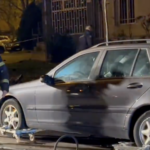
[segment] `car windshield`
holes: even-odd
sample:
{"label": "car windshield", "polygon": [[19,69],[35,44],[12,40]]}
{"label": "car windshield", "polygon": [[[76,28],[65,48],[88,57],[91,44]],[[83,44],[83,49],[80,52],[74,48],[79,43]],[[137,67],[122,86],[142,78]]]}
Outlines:
{"label": "car windshield", "polygon": [[89,79],[89,76],[91,72],[92,68],[97,57],[99,52],[94,52],[86,54],[85,54],[78,57],[71,61],[67,64],[65,65],[56,72],[54,77],[58,82],[60,81],[65,82],[87,80]]}

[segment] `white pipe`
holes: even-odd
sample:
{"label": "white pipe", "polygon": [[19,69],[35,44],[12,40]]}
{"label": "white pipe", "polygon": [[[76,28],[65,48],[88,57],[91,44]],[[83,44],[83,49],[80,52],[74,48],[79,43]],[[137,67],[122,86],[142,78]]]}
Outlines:
{"label": "white pipe", "polygon": [[47,0],[43,0],[44,6],[44,22],[46,26],[47,24],[47,17],[46,19],[47,15],[46,17],[47,9],[46,4],[47,6],[46,1]]}
{"label": "white pipe", "polygon": [[108,29],[107,16],[107,10],[106,6],[107,4],[107,0],[103,0],[104,4],[104,13],[105,27],[105,33],[106,37],[105,35],[106,40],[105,38],[106,42],[106,46],[108,46]]}

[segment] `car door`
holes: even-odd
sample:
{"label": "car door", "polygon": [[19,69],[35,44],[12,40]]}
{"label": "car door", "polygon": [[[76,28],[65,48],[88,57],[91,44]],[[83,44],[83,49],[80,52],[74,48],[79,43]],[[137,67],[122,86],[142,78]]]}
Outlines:
{"label": "car door", "polygon": [[[96,83],[93,81],[94,71],[96,65],[100,56],[99,51],[97,52],[92,52],[84,54],[72,60],[63,66],[56,70],[53,77],[55,78],[55,85],[54,87],[50,87],[46,85],[40,86],[42,87],[37,87],[36,92],[36,108],[38,121],[39,121],[42,127],[42,128],[49,129],[57,130],[65,132],[76,132],[76,131],[84,133],[89,132],[90,121],[89,117],[93,118],[90,115],[89,107],[93,105],[95,98],[90,87]],[[88,126],[87,128],[85,127]]]}
{"label": "car door", "polygon": [[[124,49],[116,49],[106,50],[104,56],[104,60],[101,66],[101,62],[100,64],[100,72],[97,81],[96,91],[98,96],[101,101],[104,101],[100,111],[100,116],[104,116],[99,118],[97,122],[95,122],[95,125],[99,126],[99,132],[104,135],[107,136],[119,138],[122,138],[124,134],[123,128],[126,115],[129,109],[138,97],[140,97],[146,90],[146,88],[140,88],[140,84],[136,84],[135,85],[136,81],[131,81],[131,71],[133,70],[133,66],[135,62],[139,52],[139,49],[135,48],[128,48]],[[136,94],[131,90],[132,86],[136,86],[134,87],[138,89],[138,91]]]}
{"label": "car door", "polygon": [[144,48],[140,50],[137,57],[136,61],[131,74],[131,78],[129,79],[129,83],[128,88],[132,93],[131,97],[133,100],[137,100],[138,99],[147,91],[150,86],[149,84],[150,80],[150,66],[149,51],[145,48],[144,50]]}

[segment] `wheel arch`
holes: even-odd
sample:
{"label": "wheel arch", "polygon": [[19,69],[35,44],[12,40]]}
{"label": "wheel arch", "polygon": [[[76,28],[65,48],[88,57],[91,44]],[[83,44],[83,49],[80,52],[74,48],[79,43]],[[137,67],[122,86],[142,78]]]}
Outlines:
{"label": "wheel arch", "polygon": [[0,100],[0,110],[1,108],[4,103],[5,102],[10,99],[12,99],[18,103],[20,107],[23,114],[25,125],[26,127],[26,121],[24,111],[22,107],[20,102],[19,102],[17,98],[11,95],[7,95],[9,96],[6,96]]}
{"label": "wheel arch", "polygon": [[133,130],[137,120],[138,120],[140,116],[144,114],[146,112],[150,110],[150,105],[146,105],[142,106],[135,110],[133,114],[132,115],[132,116],[130,120],[129,127],[129,135],[130,139],[134,141],[133,132]]}

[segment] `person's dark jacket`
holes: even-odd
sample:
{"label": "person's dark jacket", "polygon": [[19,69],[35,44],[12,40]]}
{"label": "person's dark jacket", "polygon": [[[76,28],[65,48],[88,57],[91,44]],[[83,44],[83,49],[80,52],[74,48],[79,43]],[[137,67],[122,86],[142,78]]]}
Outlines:
{"label": "person's dark jacket", "polygon": [[2,91],[6,91],[9,92],[9,74],[6,66],[1,57],[0,58],[0,86]]}
{"label": "person's dark jacket", "polygon": [[90,31],[86,31],[84,34],[79,37],[79,44],[78,51],[84,50],[89,48],[93,46],[93,37],[91,32]]}

